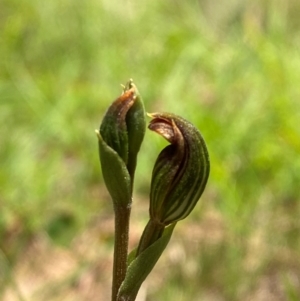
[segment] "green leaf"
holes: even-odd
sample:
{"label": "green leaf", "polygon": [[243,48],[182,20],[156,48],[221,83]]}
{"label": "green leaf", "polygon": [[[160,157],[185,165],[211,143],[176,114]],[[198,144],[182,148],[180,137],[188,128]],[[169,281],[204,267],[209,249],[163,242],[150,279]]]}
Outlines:
{"label": "green leaf", "polygon": [[163,252],[170,240],[174,228],[176,224],[175,222],[168,227],[164,231],[163,236],[154,243],[149,247],[139,254],[138,257],[131,261],[131,264],[128,266],[126,276],[120,288],[118,295],[118,301],[130,301],[134,299],[137,294],[140,287],[153,268]]}
{"label": "green leaf", "polygon": [[108,146],[102,138],[99,132],[97,130],[97,134],[99,142],[99,152],[102,171],[104,180],[108,190],[112,198],[115,205],[125,207],[130,206],[131,202],[131,180],[126,166],[123,160],[119,157],[118,153]]}

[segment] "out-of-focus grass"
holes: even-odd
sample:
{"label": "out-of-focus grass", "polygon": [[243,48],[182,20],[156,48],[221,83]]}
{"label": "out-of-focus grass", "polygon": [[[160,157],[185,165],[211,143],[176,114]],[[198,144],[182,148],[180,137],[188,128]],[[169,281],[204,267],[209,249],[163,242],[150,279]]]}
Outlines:
{"label": "out-of-focus grass", "polygon": [[[201,203],[187,220],[179,225],[165,258],[161,260],[146,284],[148,300],[280,300],[298,300],[300,296],[300,207],[299,200],[300,164],[300,89],[299,19],[300,9],[299,1],[219,1],[213,5],[208,1],[148,1],[144,2],[130,1],[121,4],[116,1],[25,1],[3,0],[0,4],[0,206],[0,293],[18,285],[18,265],[28,247],[41,236],[50,238],[50,245],[72,253],[74,244],[78,236],[88,231],[93,220],[112,214],[111,204],[103,186],[98,159],[96,138],[94,134],[107,107],[120,92],[119,84],[132,77],[143,95],[147,111],[172,111],[190,120],[201,129],[210,150],[212,170],[207,189]],[[142,199],[147,199],[151,170],[155,159],[163,144],[160,138],[148,132],[139,159],[135,190]],[[111,251],[111,236],[103,237],[100,227],[93,235],[99,235],[98,248]],[[146,201],[134,202],[135,208],[147,208]],[[56,300],[60,293],[47,294],[47,300]],[[275,292],[273,296],[262,297],[260,291]],[[143,224],[145,219],[136,219],[132,224]],[[66,287],[72,290],[74,284],[72,280]],[[21,300],[22,292],[13,300]]]}

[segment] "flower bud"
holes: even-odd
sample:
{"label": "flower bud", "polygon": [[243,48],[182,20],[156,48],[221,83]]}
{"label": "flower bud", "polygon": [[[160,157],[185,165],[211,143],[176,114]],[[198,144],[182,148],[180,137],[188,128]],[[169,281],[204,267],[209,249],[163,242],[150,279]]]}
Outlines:
{"label": "flower bud", "polygon": [[100,134],[107,145],[117,152],[121,159],[122,159],[126,165],[128,161],[128,135],[126,121],[126,116],[129,110],[133,106],[135,96],[134,89],[129,89],[123,93],[120,97],[116,99],[108,109],[104,117],[100,127]]}
{"label": "flower bud", "polygon": [[140,96],[136,87],[131,80],[123,87],[123,94],[115,100],[108,109],[104,117],[100,127],[100,131],[96,131],[99,139],[99,151],[103,177],[107,187],[114,201],[123,199],[122,203],[131,198],[132,187],[138,152],[144,137],[146,124],[145,119],[144,107]]}
{"label": "flower bud", "polygon": [[210,168],[209,157],[206,145],[204,140],[200,133],[191,123],[180,117],[169,113],[154,113],[149,115],[152,119],[149,125],[149,129],[159,134],[171,144],[162,150],[157,159],[153,170],[152,177],[150,195],[150,219],[156,223],[167,225],[183,219],[189,215],[197,203],[205,188],[208,179]]}

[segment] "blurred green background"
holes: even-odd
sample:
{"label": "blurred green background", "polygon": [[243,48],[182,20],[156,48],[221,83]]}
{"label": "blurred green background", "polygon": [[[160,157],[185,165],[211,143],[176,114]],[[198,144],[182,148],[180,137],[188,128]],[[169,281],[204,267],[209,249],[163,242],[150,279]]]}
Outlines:
{"label": "blurred green background", "polygon": [[[0,0],[0,280],[0,299],[5,301],[50,300],[109,300],[113,241],[113,214],[110,200],[103,183],[98,158],[97,140],[94,131],[98,127],[107,107],[121,92],[120,84],[133,77],[143,97],[147,111],[171,111],[193,122],[201,131],[207,142],[211,158],[211,174],[207,188],[197,207],[187,219],[179,224],[167,249],[140,292],[138,301],[169,300],[196,301],[279,300],[300,301],[300,90],[300,2],[296,0],[264,1],[260,0],[198,1],[133,1],[100,0],[74,1]],[[165,144],[159,136],[148,132],[139,157],[131,231],[131,248],[135,246],[148,216],[148,198],[151,170],[158,153]]]}

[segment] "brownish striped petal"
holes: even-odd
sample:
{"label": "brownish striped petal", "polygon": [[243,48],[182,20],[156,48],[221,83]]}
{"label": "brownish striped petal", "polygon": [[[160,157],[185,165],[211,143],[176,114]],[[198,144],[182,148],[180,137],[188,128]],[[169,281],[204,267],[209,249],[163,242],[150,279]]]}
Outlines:
{"label": "brownish striped petal", "polygon": [[159,155],[155,164],[152,175],[150,198],[150,216],[152,220],[162,224],[167,225],[187,217],[196,205],[204,190],[209,176],[210,167],[208,151],[204,140],[201,134],[191,123],[179,116],[168,113],[154,113],[149,115],[152,119],[149,125],[149,129],[156,132],[166,139],[170,143]]}

